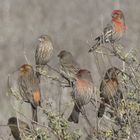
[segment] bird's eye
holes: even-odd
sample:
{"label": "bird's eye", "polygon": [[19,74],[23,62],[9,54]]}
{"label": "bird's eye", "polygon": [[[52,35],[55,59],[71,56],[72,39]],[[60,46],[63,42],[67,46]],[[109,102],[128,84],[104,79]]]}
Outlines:
{"label": "bird's eye", "polygon": [[62,54],[60,54],[59,57],[61,58],[65,55]]}
{"label": "bird's eye", "polygon": [[46,36],[42,37],[42,41],[43,40],[47,39],[44,37]]}

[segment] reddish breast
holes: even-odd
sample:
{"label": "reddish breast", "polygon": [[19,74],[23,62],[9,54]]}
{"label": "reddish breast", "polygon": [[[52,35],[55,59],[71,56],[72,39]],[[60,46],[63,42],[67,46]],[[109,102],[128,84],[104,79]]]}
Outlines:
{"label": "reddish breast", "polygon": [[41,99],[41,95],[39,90],[37,90],[33,92],[33,97],[34,101],[38,106],[39,104]]}
{"label": "reddish breast", "polygon": [[106,83],[105,89],[109,95],[110,94],[112,97],[113,95],[111,94],[115,94],[117,90],[118,86],[118,84],[116,80],[110,80],[106,81],[105,85]]}
{"label": "reddish breast", "polygon": [[112,21],[114,25],[115,32],[116,32],[120,33],[125,31],[125,27],[123,23],[124,22],[116,21]]}
{"label": "reddish breast", "polygon": [[76,84],[77,91],[81,91],[79,92],[84,94],[86,90],[87,91],[91,86],[91,84],[86,80],[78,80],[77,79]]}

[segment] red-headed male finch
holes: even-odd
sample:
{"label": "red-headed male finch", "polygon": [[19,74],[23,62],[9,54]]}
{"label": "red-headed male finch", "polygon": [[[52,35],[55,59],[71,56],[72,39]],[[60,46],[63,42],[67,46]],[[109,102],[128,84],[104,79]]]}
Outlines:
{"label": "red-headed male finch", "polygon": [[20,94],[24,101],[30,103],[32,108],[32,119],[37,122],[38,121],[37,114],[37,106],[40,106],[41,104],[41,94],[39,84],[39,80],[36,75],[34,71],[32,66],[28,64],[26,64],[22,65],[19,69],[19,75],[18,82],[19,86]]}
{"label": "red-headed male finch", "polygon": [[51,38],[47,35],[41,35],[38,40],[39,40],[39,44],[37,46],[35,54],[36,72],[37,70],[36,74],[39,79],[40,79],[40,75],[41,76],[39,72],[39,69],[43,69],[44,66],[47,65],[47,64],[51,57],[53,53],[53,46]]}
{"label": "red-headed male finch", "polygon": [[22,135],[27,136],[30,134],[30,129],[27,123],[24,122],[20,120],[15,117],[10,117],[8,120],[8,125],[11,130],[11,132],[13,136],[15,139],[16,140],[21,140],[21,137]]}
{"label": "red-headed male finch", "polygon": [[71,85],[71,82],[75,79],[75,75],[76,75],[80,68],[76,61],[70,52],[66,51],[67,50],[63,50],[58,54],[60,65],[60,72],[64,78],[68,80]]}
{"label": "red-headed male finch", "polygon": [[102,117],[105,111],[105,104],[107,104],[111,106],[115,110],[117,109],[121,101],[122,98],[123,100],[123,96],[121,90],[119,89],[118,74],[122,71],[115,67],[111,67],[113,68],[108,69],[103,80],[102,81],[100,87],[100,93],[101,101],[100,106],[98,110],[98,117]]}
{"label": "red-headed male finch", "polygon": [[102,45],[103,44],[110,43],[112,44],[120,40],[120,37],[121,39],[126,29],[124,15],[122,11],[120,10],[113,10],[112,13],[112,18],[111,22],[107,24],[107,25],[104,29],[102,35],[101,35],[96,38],[95,39],[96,43],[93,45],[89,51],[89,52],[93,52],[94,50],[98,48],[98,46]]}
{"label": "red-headed male finch", "polygon": [[88,70],[84,69],[80,69],[76,75],[76,79],[73,85],[72,97],[74,100],[74,107],[72,112],[68,119],[68,121],[72,122],[73,121],[74,123],[78,123],[79,121],[79,115],[81,111],[82,107],[90,102],[92,97],[93,97],[93,95],[95,88],[93,84],[93,80],[92,79],[91,74]]}

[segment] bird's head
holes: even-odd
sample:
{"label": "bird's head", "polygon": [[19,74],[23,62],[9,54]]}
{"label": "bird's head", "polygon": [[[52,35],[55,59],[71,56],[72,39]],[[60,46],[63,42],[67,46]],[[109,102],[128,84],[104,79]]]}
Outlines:
{"label": "bird's head", "polygon": [[10,117],[8,120],[8,125],[17,124],[17,118],[15,117]]}
{"label": "bird's head", "polygon": [[65,50],[62,50],[58,55],[59,58],[61,59],[65,58],[70,57],[73,55],[71,53]]}
{"label": "bird's head", "polygon": [[24,75],[32,71],[33,69],[31,65],[27,64],[23,64],[19,69],[21,75]]}
{"label": "bird's head", "polygon": [[38,39],[41,43],[46,42],[51,40],[51,38],[47,35],[41,35]]}
{"label": "bird's head", "polygon": [[120,10],[113,10],[112,13],[112,19],[120,20],[123,19],[124,21],[124,15],[122,11]]}
{"label": "bird's head", "polygon": [[121,71],[121,70],[115,67],[112,67],[108,69],[105,75],[104,79],[116,79],[118,75]]}
{"label": "bird's head", "polygon": [[80,69],[76,75],[78,79],[87,80],[92,81],[91,72],[89,70],[85,69]]}

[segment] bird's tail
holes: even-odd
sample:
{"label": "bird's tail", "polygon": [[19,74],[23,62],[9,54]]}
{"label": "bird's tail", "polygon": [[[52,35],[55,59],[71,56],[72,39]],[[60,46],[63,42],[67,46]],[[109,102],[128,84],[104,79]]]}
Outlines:
{"label": "bird's tail", "polygon": [[103,117],[103,115],[105,111],[105,104],[104,103],[100,103],[100,106],[98,110],[98,116],[99,118]]}
{"label": "bird's tail", "polygon": [[100,35],[99,37],[98,37],[95,39],[96,43],[90,48],[88,52],[92,52],[96,50],[98,47],[99,45],[100,47],[101,37]]}
{"label": "bird's tail", "polygon": [[41,76],[40,72],[39,72],[41,68],[42,67],[37,65],[36,68],[36,75],[40,83]]}
{"label": "bird's tail", "polygon": [[38,122],[37,109],[37,107],[36,107],[31,104],[32,112],[32,120],[36,122]]}
{"label": "bird's tail", "polygon": [[68,121],[76,123],[80,122],[79,121],[79,117],[80,111],[79,106],[78,106],[75,104],[72,112],[68,119]]}

